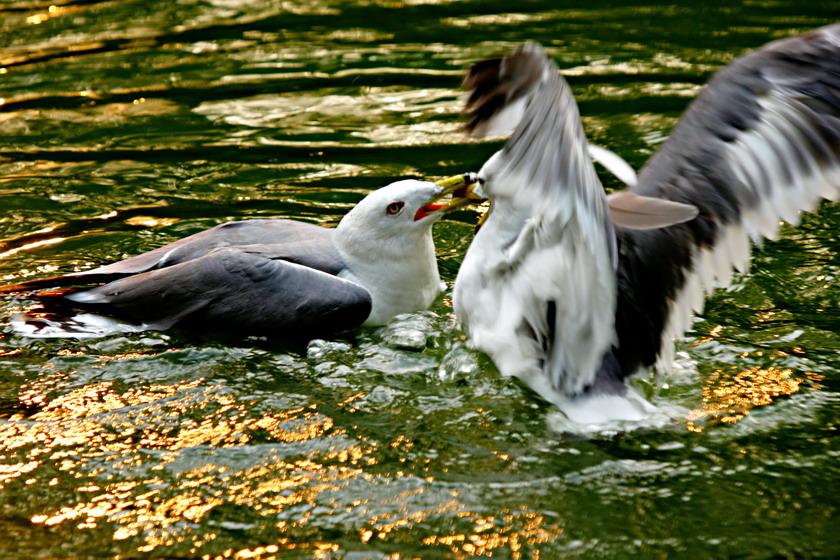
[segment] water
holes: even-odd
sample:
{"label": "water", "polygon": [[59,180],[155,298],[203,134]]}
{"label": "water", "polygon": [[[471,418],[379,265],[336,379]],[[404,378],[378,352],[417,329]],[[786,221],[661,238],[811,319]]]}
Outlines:
{"label": "water", "polygon": [[[678,350],[677,368],[657,384],[642,379],[641,386],[662,409],[682,411],[664,427],[582,436],[563,433],[557,413],[497,374],[487,358],[466,350],[444,294],[431,310],[400,319],[385,329],[366,329],[292,349],[277,341],[224,339],[181,332],[126,333],[88,340],[26,338],[3,326],[0,336],[0,552],[3,558],[183,557],[365,559],[428,558],[797,558],[838,556],[840,377],[838,373],[838,205],[828,205],[756,252],[750,273],[713,297]],[[438,177],[476,169],[500,144],[465,141],[458,121],[460,76],[467,64],[532,38],[546,45],[573,85],[591,139],[641,166],[712,72],[749,48],[835,21],[840,3],[794,1],[641,3],[370,1],[65,1],[3,2],[0,9],[0,277],[5,282],[92,267],[153,248],[230,219],[283,216],[331,226],[368,191],[403,177]],[[464,210],[435,226],[442,276],[451,286],[477,216]],[[29,302],[0,302],[1,323]]]}

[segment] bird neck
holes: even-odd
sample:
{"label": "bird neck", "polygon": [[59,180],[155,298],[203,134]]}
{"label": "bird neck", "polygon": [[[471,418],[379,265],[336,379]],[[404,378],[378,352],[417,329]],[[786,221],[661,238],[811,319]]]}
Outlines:
{"label": "bird neck", "polygon": [[417,234],[387,238],[356,235],[357,232],[338,232],[336,246],[347,267],[338,275],[362,286],[371,294],[372,310],[365,324],[372,325],[385,324],[398,314],[417,311],[428,307],[442,289],[436,260],[434,244],[430,228]]}

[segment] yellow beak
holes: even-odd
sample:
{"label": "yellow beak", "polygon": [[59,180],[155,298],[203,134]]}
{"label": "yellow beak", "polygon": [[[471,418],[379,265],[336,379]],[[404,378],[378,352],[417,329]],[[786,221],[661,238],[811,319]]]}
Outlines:
{"label": "yellow beak", "polygon": [[[472,192],[478,182],[477,175],[473,173],[466,173],[439,180],[435,184],[443,189],[431,198],[428,203],[419,209],[415,215],[415,221],[419,220],[436,212],[448,213],[468,205],[479,203],[484,200]],[[451,195],[451,199],[444,203],[438,202]]]}

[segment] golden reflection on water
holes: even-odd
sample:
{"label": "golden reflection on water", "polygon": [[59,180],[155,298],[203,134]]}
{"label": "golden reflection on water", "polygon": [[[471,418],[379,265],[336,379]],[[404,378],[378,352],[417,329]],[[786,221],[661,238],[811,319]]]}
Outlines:
{"label": "golden reflection on water", "polygon": [[0,253],[0,259],[4,259],[20,252],[48,245],[59,243],[66,239],[59,237],[54,238],[50,238],[37,241],[18,247]]}
{"label": "golden reflection on water", "polygon": [[713,419],[725,423],[735,423],[743,419],[755,408],[767,405],[780,397],[788,396],[797,392],[803,382],[816,383],[823,377],[813,372],[805,372],[806,379],[794,377],[792,370],[772,367],[763,368],[757,366],[739,372],[733,376],[731,372],[717,370],[705,380],[703,388],[703,406],[689,414],[688,430],[701,432],[703,428],[694,423],[700,420]]}
{"label": "golden reflection on water", "polygon": [[[52,527],[67,525],[78,530],[108,530],[116,541],[124,541],[140,553],[174,549],[205,558],[282,558],[285,551],[304,548],[318,559],[339,550],[341,545],[318,538],[319,524],[353,521],[360,542],[416,539],[428,547],[444,547],[460,558],[492,555],[494,551],[509,550],[512,558],[522,558],[526,548],[537,559],[536,545],[554,540],[562,529],[547,524],[543,516],[524,510],[497,517],[470,511],[450,486],[437,486],[433,476],[426,476],[428,458],[399,459],[400,470],[387,471],[380,463],[383,452],[412,456],[414,443],[403,435],[382,444],[349,433],[312,403],[268,413],[253,412],[248,401],[240,401],[225,387],[199,379],[121,388],[119,382],[103,381],[68,390],[73,374],[51,365],[37,381],[20,386],[20,403],[37,410],[32,414],[17,413],[0,423],[0,488],[13,484],[52,486],[55,503],[29,515],[31,523]],[[259,546],[236,550],[224,546],[225,527],[212,519],[231,519],[231,508],[238,512],[234,529],[248,529]],[[459,531],[448,530],[430,534],[424,527],[438,519],[458,520]],[[105,364],[117,360],[142,360],[150,355],[129,353],[98,357],[92,362]],[[362,393],[355,393],[336,404],[349,413]],[[84,359],[84,353],[63,351],[64,359]],[[232,457],[225,449],[238,450]]]}
{"label": "golden reflection on water", "polygon": [[[815,384],[822,380],[824,376],[813,372],[802,372],[803,378],[795,377],[792,369],[756,366],[738,372],[733,375],[734,365],[729,371],[717,370],[704,380],[703,390],[703,405],[688,414],[687,428],[694,432],[700,432],[704,430],[696,422],[712,419],[725,423],[735,423],[743,419],[755,408],[768,405],[778,398],[791,395],[798,392],[802,383]],[[759,358],[764,357],[772,361],[790,355],[786,352],[777,350],[766,356],[764,350],[740,353],[740,358],[746,358],[752,355]],[[718,338],[724,329],[723,325],[717,325],[710,330],[708,336],[701,337],[695,345],[708,343]],[[758,322],[771,319],[776,313],[769,311],[759,315]],[[803,351],[796,346],[792,352],[799,354]]]}
{"label": "golden reflection on water", "polygon": [[[423,544],[431,545],[439,543],[449,547],[458,559],[477,556],[493,556],[494,550],[509,549],[514,560],[521,560],[527,549],[529,558],[540,559],[540,550],[533,547],[539,544],[553,542],[562,532],[562,527],[547,525],[543,515],[533,512],[523,512],[515,514],[508,514],[501,518],[490,516],[483,518],[478,516],[474,521],[474,532],[470,534],[453,534],[442,536],[432,536],[422,540]],[[519,529],[514,528],[521,525]]]}
{"label": "golden reflection on water", "polygon": [[[343,430],[333,430],[333,420],[317,412],[314,405],[258,417],[249,417],[245,405],[207,385],[201,379],[172,385],[152,385],[117,393],[110,381],[90,385],[57,397],[24,422],[21,415],[0,426],[0,454],[28,447],[29,462],[6,465],[0,471],[0,483],[32,473],[48,463],[80,481],[74,492],[91,498],[31,517],[31,522],[51,525],[72,522],[79,528],[93,528],[102,519],[118,524],[113,537],[119,540],[141,535],[145,543],[137,549],[145,552],[191,539],[194,551],[216,537],[211,531],[192,535],[181,534],[184,521],[198,523],[214,508],[224,503],[252,506],[264,515],[280,512],[285,506],[312,500],[320,493],[334,491],[346,480],[360,473],[355,466],[367,453],[357,445],[323,454],[320,462],[305,457],[288,462],[273,454],[261,463],[240,470],[209,464],[175,473],[176,486],[166,483],[166,466],[184,457],[178,450],[241,446],[257,436],[279,443],[299,442],[344,434]],[[131,480],[106,481],[139,469],[148,474]],[[133,418],[124,409],[131,407],[142,407]],[[24,399],[37,402],[28,387]],[[109,418],[106,413],[120,410],[120,417]],[[194,418],[197,409],[208,412],[204,417]],[[346,463],[335,466],[324,465],[325,460]],[[164,450],[164,454],[148,455],[148,450]],[[91,468],[96,461],[102,466]]]}
{"label": "golden reflection on water", "polygon": [[179,222],[179,220],[174,218],[158,218],[147,216],[134,216],[125,220],[125,223],[130,225],[147,227],[151,228],[158,227],[167,227],[175,224]]}
{"label": "golden reflection on water", "polygon": [[66,6],[50,5],[45,11],[37,13],[26,18],[26,23],[32,25],[38,25],[54,17],[64,14],[68,9]]}

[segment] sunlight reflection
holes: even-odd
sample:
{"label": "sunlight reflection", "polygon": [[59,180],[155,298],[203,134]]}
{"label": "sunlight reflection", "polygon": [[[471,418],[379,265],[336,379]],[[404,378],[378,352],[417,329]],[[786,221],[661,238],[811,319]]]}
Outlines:
{"label": "sunlight reflection", "polygon": [[142,226],[151,228],[156,227],[166,227],[171,226],[179,222],[179,220],[174,218],[158,218],[147,216],[134,216],[126,220],[127,224],[135,226]]}
{"label": "sunlight reflection", "polygon": [[702,431],[703,427],[695,425],[697,421],[711,419],[726,423],[735,423],[743,419],[755,408],[768,405],[780,397],[788,396],[798,392],[802,382],[815,383],[822,379],[821,375],[811,372],[804,372],[805,379],[795,378],[791,369],[763,368],[756,366],[733,375],[722,370],[715,371],[705,382],[703,389],[703,406],[689,414],[688,430],[693,431]]}
{"label": "sunlight reflection", "polygon": [[4,259],[20,252],[43,246],[59,243],[66,239],[62,237],[57,237],[37,241],[0,253],[0,259]]}
{"label": "sunlight reflection", "polygon": [[[343,487],[347,480],[362,474],[360,470],[343,464],[355,465],[370,451],[353,444],[323,454],[321,462],[306,458],[286,462],[274,450],[263,464],[239,470],[211,464],[171,473],[161,468],[182,458],[178,450],[188,448],[240,446],[254,438],[273,440],[275,444],[302,442],[343,435],[344,431],[333,429],[333,420],[318,413],[313,405],[258,417],[248,416],[245,406],[226,395],[216,393],[219,387],[201,387],[202,379],[169,386],[155,385],[117,393],[111,381],[87,386],[56,397],[30,418],[36,423],[11,422],[0,426],[0,453],[28,449],[28,457],[48,457],[59,469],[80,479],[74,493],[91,495],[89,499],[30,517],[33,523],[55,525],[71,521],[79,528],[94,528],[100,519],[118,523],[114,538],[123,539],[140,535],[145,543],[137,550],[148,551],[189,538],[182,534],[185,522],[196,524],[221,503],[249,505],[260,511],[260,515],[278,514],[291,504],[312,503],[317,495]],[[0,484],[34,472],[45,462],[34,460],[6,465],[0,472]],[[107,472],[129,475],[137,470],[154,475],[109,483],[101,475]],[[208,533],[189,536],[196,548],[216,537]],[[33,387],[25,387],[23,399],[37,406],[46,400],[32,395]],[[188,412],[192,409],[212,409],[206,416],[195,420]],[[166,450],[156,458],[145,453],[149,449]],[[118,418],[103,415],[118,409],[124,409]],[[280,522],[292,526],[306,522],[306,518],[296,522]],[[137,408],[133,420],[126,409]],[[327,466],[323,461],[340,463]]]}
{"label": "sunlight reflection", "polygon": [[[25,419],[21,413],[0,424],[0,454],[8,463],[0,469],[0,487],[13,483],[55,488],[56,507],[29,515],[32,524],[90,529],[112,526],[114,540],[132,542],[137,552],[146,553],[186,543],[191,553],[207,558],[281,558],[285,550],[306,549],[319,558],[339,550],[339,545],[311,537],[325,519],[353,519],[361,542],[402,540],[406,531],[415,531],[436,519],[458,519],[459,531],[419,535],[424,544],[447,548],[458,558],[509,550],[512,558],[521,558],[536,545],[554,540],[563,529],[547,523],[543,516],[526,511],[495,517],[469,511],[449,485],[436,483],[434,476],[412,474],[427,471],[428,458],[414,457],[416,442],[401,434],[385,445],[349,433],[312,403],[264,413],[237,398],[226,388],[199,378],[174,384],[124,388],[112,380],[93,383],[52,396],[52,392],[70,382],[67,371],[48,371],[37,382],[21,385],[20,402],[38,410]],[[241,526],[271,536],[258,547],[210,553],[228,528],[210,522],[220,509],[234,507],[247,513]],[[398,453],[404,470],[381,471],[381,453]],[[127,353],[91,358],[93,364],[145,358],[143,354]],[[337,407],[347,409],[366,394],[359,392],[346,395]],[[66,359],[83,359],[85,354],[68,350],[61,355]]]}
{"label": "sunlight reflection", "polygon": [[0,465],[0,489],[2,489],[6,483],[13,479],[33,471],[39,466],[40,462],[38,461],[30,461],[26,463],[18,463],[14,464]]}
{"label": "sunlight reflection", "polygon": [[46,11],[42,13],[35,14],[26,18],[26,22],[29,24],[36,25],[40,24],[54,17],[61,15],[67,11],[67,7],[55,5],[50,5]]}
{"label": "sunlight reflection", "polygon": [[513,560],[522,559],[527,551],[527,558],[540,559],[539,549],[532,549],[536,545],[554,541],[563,531],[559,525],[551,526],[546,524],[543,515],[533,512],[510,513],[501,518],[493,516],[481,517],[475,514],[473,534],[454,534],[428,537],[422,541],[426,545],[441,544],[451,549],[458,559],[476,556],[493,556],[494,552],[500,549],[509,549]]}
{"label": "sunlight reflection", "polygon": [[522,13],[512,13],[488,14],[468,17],[450,18],[443,19],[441,23],[457,27],[465,27],[467,28],[480,25],[507,25],[519,23],[530,23],[549,19],[556,17],[556,13],[545,11],[544,12],[528,14]]}

